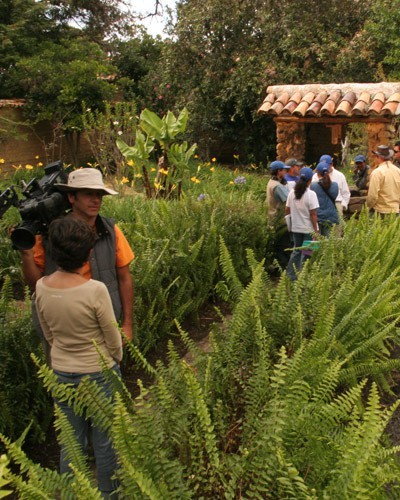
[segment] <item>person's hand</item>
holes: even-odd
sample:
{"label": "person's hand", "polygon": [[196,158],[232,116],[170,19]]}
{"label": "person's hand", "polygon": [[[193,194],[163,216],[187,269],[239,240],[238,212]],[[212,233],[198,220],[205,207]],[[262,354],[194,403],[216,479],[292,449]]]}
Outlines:
{"label": "person's hand", "polygon": [[[124,322],[121,326],[121,329],[122,331],[129,341],[131,341],[133,340],[133,336],[132,325],[130,324],[124,324]],[[123,343],[124,347],[126,345],[126,341],[124,337],[123,339]]]}

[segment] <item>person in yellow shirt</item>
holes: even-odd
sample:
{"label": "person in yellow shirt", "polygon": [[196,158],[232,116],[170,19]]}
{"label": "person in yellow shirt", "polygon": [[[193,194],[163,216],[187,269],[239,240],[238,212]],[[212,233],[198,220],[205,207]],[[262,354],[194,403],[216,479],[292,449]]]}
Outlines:
{"label": "person in yellow shirt", "polygon": [[376,151],[372,151],[377,157],[380,163],[378,167],[372,171],[370,178],[370,183],[366,202],[371,211],[383,215],[394,213],[399,213],[400,201],[400,169],[395,166],[391,161],[392,153],[389,147],[385,145],[379,145]]}

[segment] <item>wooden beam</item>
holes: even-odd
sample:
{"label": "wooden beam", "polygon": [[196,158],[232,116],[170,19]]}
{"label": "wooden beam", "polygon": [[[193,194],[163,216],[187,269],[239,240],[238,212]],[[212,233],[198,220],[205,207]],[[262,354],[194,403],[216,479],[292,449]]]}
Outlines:
{"label": "wooden beam", "polygon": [[330,124],[334,125],[336,124],[361,123],[390,123],[393,121],[392,118],[384,117],[381,116],[377,117],[333,117],[329,116],[317,118],[311,117],[298,117],[289,116],[285,117],[272,117],[276,123],[297,123],[308,124],[306,123],[315,124]]}

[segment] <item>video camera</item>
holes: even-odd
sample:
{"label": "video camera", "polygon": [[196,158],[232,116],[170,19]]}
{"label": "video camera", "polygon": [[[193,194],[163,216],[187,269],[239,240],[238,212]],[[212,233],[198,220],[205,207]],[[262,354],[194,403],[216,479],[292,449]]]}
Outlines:
{"label": "video camera", "polygon": [[11,206],[16,206],[21,216],[22,222],[11,232],[11,238],[14,248],[18,250],[24,250],[32,248],[35,243],[35,234],[45,234],[51,221],[65,213],[70,207],[66,193],[61,192],[57,188],[57,183],[67,183],[68,176],[64,169],[61,161],[56,161],[44,167],[45,174],[39,181],[35,178],[23,187],[22,194],[26,199],[20,200],[13,185],[0,194],[0,219]]}

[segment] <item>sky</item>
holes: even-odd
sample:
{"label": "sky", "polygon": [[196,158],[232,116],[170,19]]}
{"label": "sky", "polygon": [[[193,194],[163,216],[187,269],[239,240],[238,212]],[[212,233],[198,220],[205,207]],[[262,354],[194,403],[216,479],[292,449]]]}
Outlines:
{"label": "sky", "polygon": [[[156,16],[151,16],[143,20],[143,24],[146,28],[149,34],[153,36],[159,35],[163,37],[164,20],[162,15],[158,15]],[[146,15],[154,12],[155,8],[155,0],[130,0],[131,8],[142,15]],[[164,8],[164,12],[161,8],[161,14],[166,15],[165,7],[167,6],[172,8],[175,6],[176,0],[160,0],[161,4]]]}

